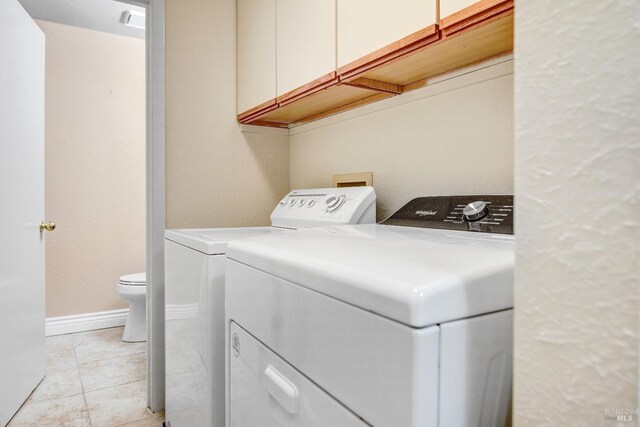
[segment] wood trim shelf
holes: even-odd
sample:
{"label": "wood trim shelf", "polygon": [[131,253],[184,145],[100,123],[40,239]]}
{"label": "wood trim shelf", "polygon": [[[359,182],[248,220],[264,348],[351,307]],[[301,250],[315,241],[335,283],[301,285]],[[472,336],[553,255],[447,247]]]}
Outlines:
{"label": "wood trim shelf", "polygon": [[280,107],[293,102],[306,96],[308,96],[333,85],[338,82],[337,72],[333,71],[311,82],[284,94],[276,99]]}
{"label": "wood trim shelf", "polygon": [[238,115],[238,122],[245,124],[285,128],[312,121],[407,92],[424,86],[435,76],[513,51],[513,0],[483,0],[440,21],[440,25],[432,25],[370,54],[294,90]]}
{"label": "wood trim shelf", "polygon": [[423,87],[429,79],[441,74],[500,55],[511,52],[513,48],[513,12],[509,10],[502,14],[493,16],[489,19],[469,26],[465,29],[443,37],[434,43],[368,72],[361,76],[369,79],[388,82],[402,86],[404,92]]}
{"label": "wood trim shelf", "polygon": [[252,120],[274,109],[278,108],[278,105],[275,99],[268,101],[253,108],[245,112],[238,115],[238,121],[241,123],[247,123]]}
{"label": "wood trim shelf", "polygon": [[365,105],[385,99],[394,95],[380,91],[365,98],[359,99],[325,110],[319,112],[306,117],[305,118],[295,123],[305,123],[321,119],[341,112],[346,111]]}
{"label": "wood trim shelf", "polygon": [[265,120],[255,120],[250,122],[251,125],[258,126],[268,127],[279,128],[283,128],[285,129],[289,127],[287,123],[283,123],[273,122]]}
{"label": "wood trim shelf", "polygon": [[357,76],[371,69],[384,64],[417,49],[425,46],[438,40],[440,35],[438,26],[433,24],[406,37],[346,65],[338,68],[337,73],[343,81],[352,78],[357,78]]}
{"label": "wood trim shelf", "polygon": [[[344,110],[345,106],[356,103],[355,105],[361,105],[364,99],[365,100],[381,93],[379,91],[366,88],[355,87],[338,83],[331,86],[299,99],[295,102],[284,105],[261,116],[261,120],[277,123],[289,124],[305,122],[317,119]],[[383,93],[386,97],[394,95]]]}
{"label": "wood trim shelf", "polygon": [[476,3],[460,11],[441,20],[440,25],[443,37],[449,36],[457,32],[473,26],[505,13],[511,12],[514,8],[514,4],[513,0],[485,0]]}

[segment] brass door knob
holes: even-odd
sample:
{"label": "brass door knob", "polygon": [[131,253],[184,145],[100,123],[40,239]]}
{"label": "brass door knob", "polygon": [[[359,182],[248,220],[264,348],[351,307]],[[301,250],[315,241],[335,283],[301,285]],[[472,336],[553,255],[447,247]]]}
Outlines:
{"label": "brass door knob", "polygon": [[40,232],[47,231],[54,231],[56,227],[55,223],[54,222],[50,222],[46,223],[45,222],[41,222],[39,227],[40,231]]}

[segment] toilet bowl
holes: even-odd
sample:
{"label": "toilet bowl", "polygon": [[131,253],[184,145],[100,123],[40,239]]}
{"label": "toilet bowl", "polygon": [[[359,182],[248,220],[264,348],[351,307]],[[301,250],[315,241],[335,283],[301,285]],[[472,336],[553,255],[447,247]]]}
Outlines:
{"label": "toilet bowl", "polygon": [[120,276],[117,286],[117,292],[120,297],[128,301],[130,307],[123,335],[122,340],[126,342],[141,342],[146,341],[146,273],[137,273]]}

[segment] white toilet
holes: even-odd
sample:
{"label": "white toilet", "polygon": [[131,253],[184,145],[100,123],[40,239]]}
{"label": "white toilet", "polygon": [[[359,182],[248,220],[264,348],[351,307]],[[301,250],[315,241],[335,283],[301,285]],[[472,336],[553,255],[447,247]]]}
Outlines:
{"label": "white toilet", "polygon": [[126,342],[141,342],[146,341],[146,273],[137,273],[120,276],[117,286],[117,292],[120,297],[128,301],[130,308],[125,327],[122,340]]}

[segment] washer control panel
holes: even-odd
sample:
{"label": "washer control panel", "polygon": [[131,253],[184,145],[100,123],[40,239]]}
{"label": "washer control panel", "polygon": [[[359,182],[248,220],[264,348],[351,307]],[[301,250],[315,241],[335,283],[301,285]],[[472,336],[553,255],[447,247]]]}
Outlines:
{"label": "washer control panel", "polygon": [[299,190],[293,190],[278,203],[271,216],[272,226],[287,228],[299,228],[323,225],[370,223],[375,223],[375,192],[373,187],[361,187],[328,188]]}
{"label": "washer control panel", "polygon": [[421,197],[412,200],[382,223],[388,225],[393,225],[470,231],[505,234],[513,234],[513,217],[514,213],[513,196],[509,195],[474,195],[470,196],[449,196]]}

